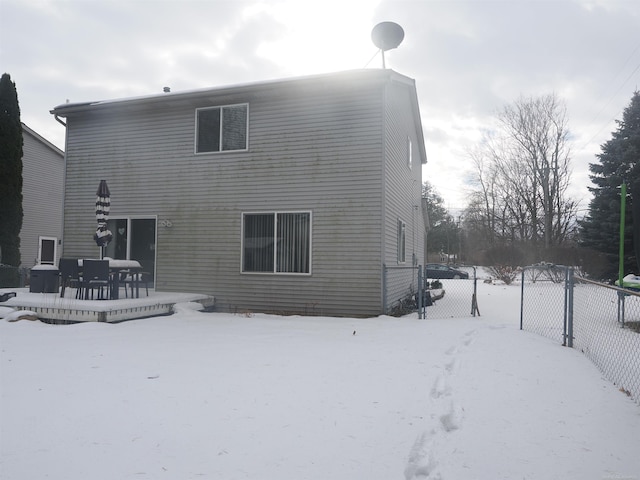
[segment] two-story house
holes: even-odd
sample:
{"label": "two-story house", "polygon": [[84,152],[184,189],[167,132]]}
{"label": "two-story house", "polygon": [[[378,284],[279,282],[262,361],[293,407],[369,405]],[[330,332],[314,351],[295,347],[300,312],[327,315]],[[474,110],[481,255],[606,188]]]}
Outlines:
{"label": "two-story house", "polygon": [[115,100],[62,104],[50,112],[66,124],[66,167],[64,213],[64,256],[87,257],[100,255],[92,236],[95,230],[94,202],[98,183],[105,178],[111,191],[110,229],[114,235],[105,256],[136,259],[152,274],[156,290],[204,293],[214,296],[219,310],[346,316],[371,316],[385,313],[393,303],[417,289],[415,265],[423,263],[425,234],[421,199],[422,167],[426,159],[415,81],[391,70],[369,69]]}
{"label": "two-story house", "polygon": [[57,264],[59,257],[59,245],[62,239],[63,196],[64,182],[64,152],[23,123],[22,127],[23,135],[23,220],[20,236],[21,266],[25,268],[30,268],[37,264]]}

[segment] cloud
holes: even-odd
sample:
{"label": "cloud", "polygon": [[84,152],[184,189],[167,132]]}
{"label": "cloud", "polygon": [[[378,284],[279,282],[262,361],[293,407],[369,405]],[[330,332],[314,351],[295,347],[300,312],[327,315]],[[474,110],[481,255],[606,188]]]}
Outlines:
{"label": "cloud", "polygon": [[619,0],[584,1],[560,0],[462,0],[327,0],[323,1],[271,0],[165,0],[2,0],[0,16],[3,41],[0,47],[3,68],[16,81],[23,121],[57,146],[64,147],[64,128],[49,115],[49,109],[68,100],[75,102],[128,97],[160,92],[165,85],[176,91],[359,68],[381,68],[381,59],[369,36],[375,23],[393,20],[406,30],[403,44],[385,54],[387,66],[416,80],[429,162],[423,171],[450,204],[464,206],[464,190],[471,167],[467,153],[492,126],[496,113],[519,97],[555,93],[566,102],[574,142],[574,172],[576,196],[586,192],[588,165],[613,130],[640,79],[640,42],[636,39],[640,26],[640,2]]}
{"label": "cloud", "polygon": [[[378,15],[392,18],[405,28],[405,42],[396,50],[389,52],[388,65],[417,79],[429,159],[425,174],[452,204],[463,204],[464,196],[443,191],[462,182],[454,177],[461,169],[466,172],[470,162],[466,151],[478,141],[483,129],[490,128],[497,112],[521,96],[536,96],[554,92],[567,103],[570,128],[576,141],[574,163],[575,195],[585,197],[588,181],[587,166],[615,126],[613,120],[628,103],[640,76],[634,68],[640,65],[640,44],[629,43],[635,32],[640,31],[640,3],[619,1],[601,2],[557,1],[465,1],[455,2],[433,1],[389,1],[382,2]],[[636,82],[623,82],[629,77]]]}

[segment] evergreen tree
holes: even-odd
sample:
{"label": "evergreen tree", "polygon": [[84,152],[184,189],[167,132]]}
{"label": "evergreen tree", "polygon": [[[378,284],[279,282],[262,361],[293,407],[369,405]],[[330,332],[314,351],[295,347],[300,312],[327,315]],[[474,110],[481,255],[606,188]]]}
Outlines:
{"label": "evergreen tree", "polygon": [[627,194],[625,216],[625,252],[624,267],[625,273],[633,272],[640,273],[640,215],[640,92],[635,92],[628,107],[624,110],[622,120],[616,121],[618,128],[601,148],[601,153],[597,155],[599,163],[589,164],[591,182],[596,185],[588,189],[594,194],[589,206],[589,214],[581,223],[581,232],[582,244],[605,254],[609,260],[609,266],[604,274],[610,278],[616,278],[618,269],[619,233],[621,201],[620,196],[620,187],[623,182],[627,184]]}
{"label": "evergreen tree", "polygon": [[459,226],[455,223],[453,218],[444,206],[444,199],[437,192],[430,182],[426,181],[422,187],[422,198],[426,199],[426,203],[430,226],[427,236],[427,250],[432,253],[437,252],[444,252],[450,254],[459,254]]}
{"label": "evergreen tree", "polygon": [[446,220],[448,213],[444,205],[444,200],[429,181],[425,181],[422,186],[422,198],[426,199],[427,201],[426,205],[430,224],[429,227],[434,227]]}
{"label": "evergreen tree", "polygon": [[22,174],[23,141],[18,100],[15,83],[11,81],[10,75],[5,73],[0,79],[0,245],[1,263],[18,267],[21,263],[20,252],[20,234],[23,219],[22,190],[23,181]]}

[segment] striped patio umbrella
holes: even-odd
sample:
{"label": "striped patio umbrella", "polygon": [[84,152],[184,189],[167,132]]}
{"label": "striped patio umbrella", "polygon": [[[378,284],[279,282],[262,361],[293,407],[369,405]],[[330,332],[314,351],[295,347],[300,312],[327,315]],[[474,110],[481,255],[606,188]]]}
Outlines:
{"label": "striped patio umbrella", "polygon": [[105,180],[101,180],[96,195],[97,195],[96,202],[96,217],[98,226],[94,238],[98,246],[105,248],[113,237],[112,232],[107,229],[107,223],[110,207],[110,193],[107,184]]}

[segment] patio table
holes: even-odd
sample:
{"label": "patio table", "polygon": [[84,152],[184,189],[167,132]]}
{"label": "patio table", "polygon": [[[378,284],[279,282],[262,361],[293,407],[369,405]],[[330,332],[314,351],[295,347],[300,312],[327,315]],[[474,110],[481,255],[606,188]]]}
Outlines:
{"label": "patio table", "polygon": [[[125,271],[134,275],[142,272],[142,266],[137,260],[128,260],[105,258],[103,260],[109,260],[109,270],[112,275],[112,285],[110,289],[110,299],[115,300],[119,300],[120,275]],[[136,298],[139,298],[139,288],[136,281]],[[82,259],[78,259],[79,266],[82,267]]]}

